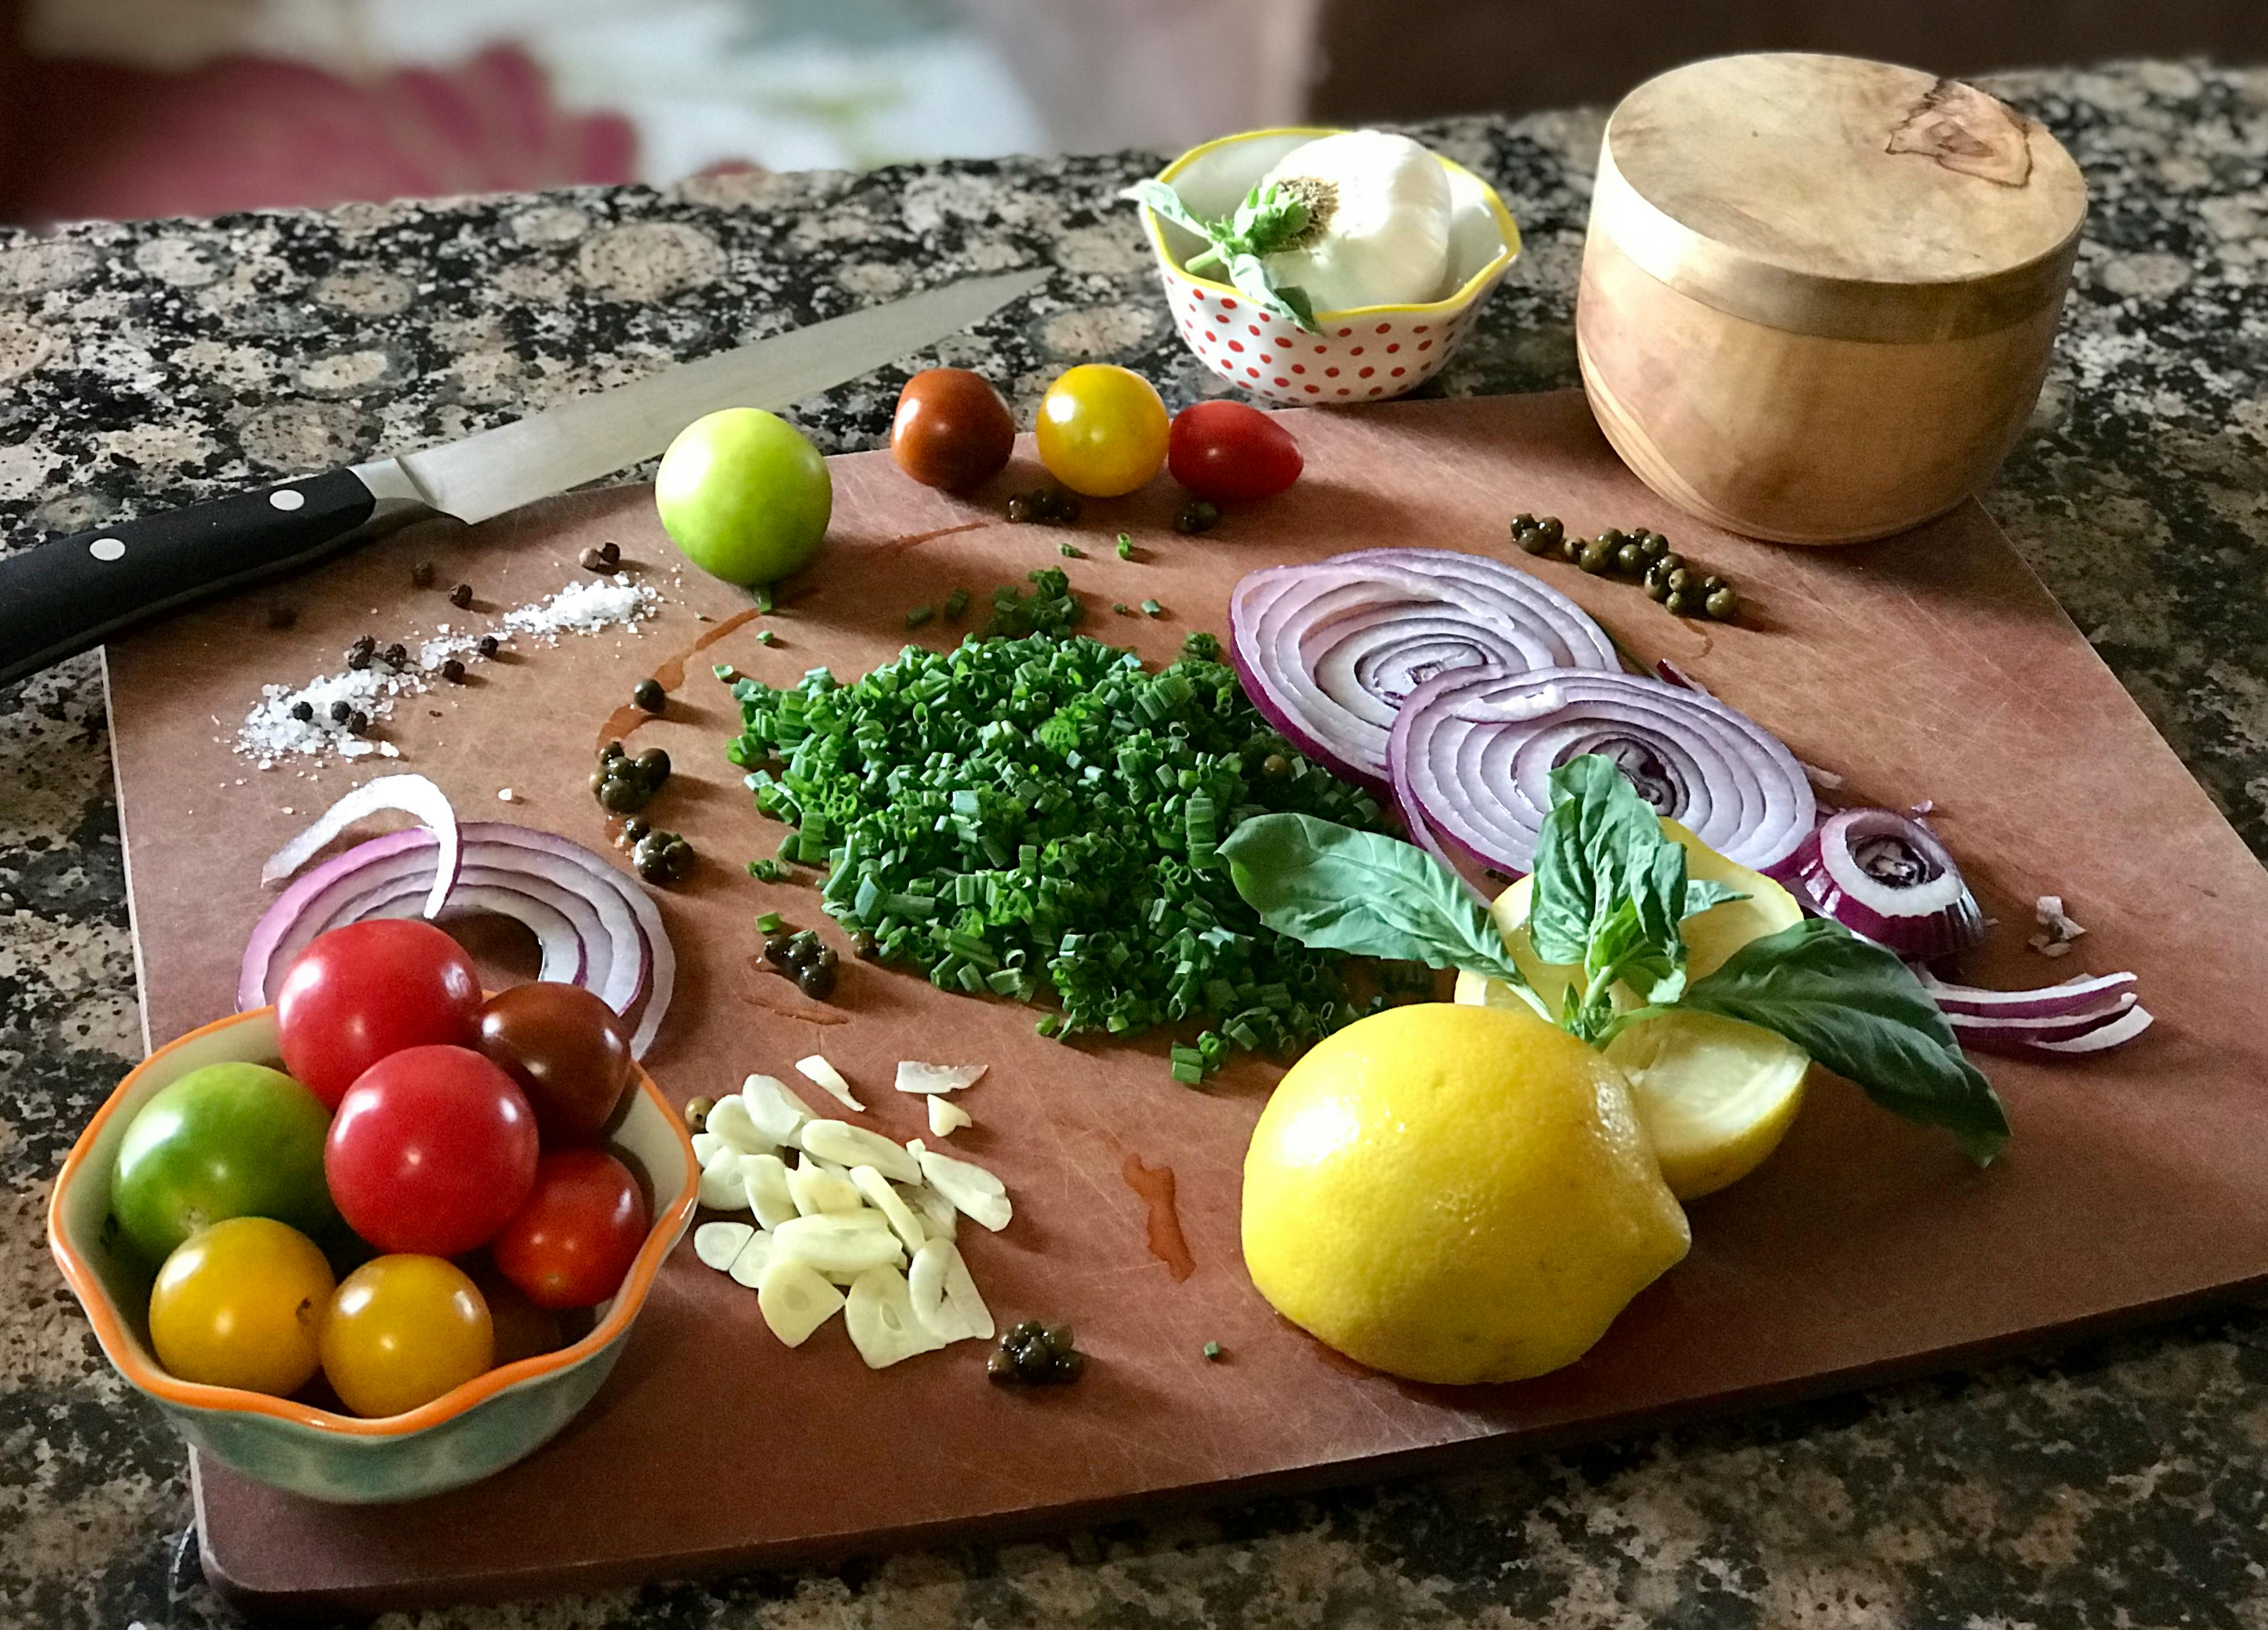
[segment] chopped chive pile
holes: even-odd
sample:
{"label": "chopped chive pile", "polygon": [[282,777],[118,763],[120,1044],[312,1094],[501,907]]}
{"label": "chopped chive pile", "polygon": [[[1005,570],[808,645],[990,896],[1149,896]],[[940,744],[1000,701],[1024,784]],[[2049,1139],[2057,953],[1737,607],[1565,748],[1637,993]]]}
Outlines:
{"label": "chopped chive pile", "polygon": [[1059,553],[1065,557],[1086,559],[1085,552],[1074,544],[1065,542],[1059,544]]}
{"label": "chopped chive pile", "polygon": [[755,927],[759,933],[769,934],[778,931],[784,926],[784,919],[777,911],[765,911],[755,918]]}
{"label": "chopped chive pile", "polygon": [[769,586],[760,586],[753,590],[755,607],[761,614],[770,614],[775,608],[773,595]]}
{"label": "chopped chive pile", "polygon": [[1140,602],[1140,608],[1145,615],[1153,618],[1162,615],[1163,609],[1160,602],[1152,598],[1146,599]]}
{"label": "chopped chive pile", "polygon": [[966,611],[970,599],[968,592],[965,587],[955,587],[947,596],[944,603],[944,616],[946,621],[957,623]]}
{"label": "chopped chive pile", "polygon": [[935,614],[934,608],[925,602],[911,607],[905,615],[904,623],[908,630],[918,629],[932,621]]}
{"label": "chopped chive pile", "polygon": [[755,637],[758,642],[768,646],[777,645],[777,637],[775,631],[770,629],[759,630]]}
{"label": "chopped chive pile", "polygon": [[1218,1361],[1224,1356],[1224,1350],[1219,1340],[1208,1340],[1202,1349],[1204,1357],[1209,1361]]}
{"label": "chopped chive pile", "polygon": [[751,861],[747,867],[748,874],[758,881],[770,882],[783,881],[791,875],[778,859],[766,857]]}
{"label": "chopped chive pile", "polygon": [[1129,1035],[1186,1020],[1209,1027],[1169,1054],[1174,1077],[1194,1085],[1238,1049],[1291,1051],[1370,1010],[1342,988],[1338,953],[1311,951],[1263,926],[1237,893],[1216,845],[1240,821],[1270,810],[1298,811],[1375,830],[1385,824],[1376,800],[1301,757],[1252,708],[1230,670],[1193,636],[1189,654],[1159,673],[1146,672],[1135,655],[1065,631],[1079,609],[1060,572],[1033,573],[1034,594],[995,596],[993,623],[1024,626],[1015,637],[971,638],[941,653],[909,645],[895,661],[847,686],[816,669],[791,689],[738,682],[745,733],[728,748],[763,813],[791,824],[782,855],[829,867],[822,906],[849,931],[871,935],[881,958],[915,965],[940,988],[1055,1003],[1036,1025],[1042,1036]]}
{"label": "chopped chive pile", "polygon": [[1122,532],[1116,536],[1116,548],[1118,557],[1123,560],[1131,560],[1135,549],[1130,534]]}

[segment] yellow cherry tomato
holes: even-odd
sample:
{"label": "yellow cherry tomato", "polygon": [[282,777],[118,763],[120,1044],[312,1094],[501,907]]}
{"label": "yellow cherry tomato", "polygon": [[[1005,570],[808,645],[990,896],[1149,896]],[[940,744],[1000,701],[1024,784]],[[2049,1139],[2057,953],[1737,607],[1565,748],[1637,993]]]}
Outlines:
{"label": "yellow cherry tomato", "polygon": [[1167,459],[1171,420],[1156,389],[1140,375],[1116,365],[1092,364],[1071,367],[1050,386],[1041,402],[1035,430],[1038,454],[1048,470],[1067,488],[1087,497],[1115,497],[1135,490],[1153,478]]}
{"label": "yellow cherry tomato", "polygon": [[333,1291],[333,1277],[322,1252],[307,1236],[279,1221],[249,1216],[223,1221],[195,1233],[169,1253],[155,1281],[149,1309],[151,1339],[159,1362],[170,1374],[185,1381],[284,1397],[306,1385],[319,1368],[319,1334]]}
{"label": "yellow cherry tomato", "polygon": [[339,1285],[322,1327],[320,1346],[323,1372],[343,1403],[357,1414],[371,1417],[394,1415],[418,1407],[492,1368],[496,1340],[490,1312],[473,1280],[445,1258],[398,1253],[378,1258],[358,1268]]}

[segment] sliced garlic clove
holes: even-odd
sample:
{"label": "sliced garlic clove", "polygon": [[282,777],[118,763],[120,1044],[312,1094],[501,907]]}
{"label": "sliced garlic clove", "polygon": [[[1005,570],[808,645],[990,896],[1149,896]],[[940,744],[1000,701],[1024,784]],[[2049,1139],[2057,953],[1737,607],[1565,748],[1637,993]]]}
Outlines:
{"label": "sliced garlic clove", "polygon": [[850,1287],[845,1313],[846,1329],[869,1368],[883,1369],[905,1359],[934,1350],[941,1344],[926,1333],[915,1317],[905,1277],[894,1267],[877,1267],[858,1275]]}
{"label": "sliced garlic clove", "polygon": [[779,1147],[796,1147],[800,1127],[813,1117],[810,1109],[779,1079],[758,1073],[746,1078],[740,1096],[758,1132]]}
{"label": "sliced garlic clove", "polygon": [[703,1225],[695,1230],[694,1243],[696,1258],[705,1265],[721,1272],[727,1270],[756,1231],[747,1224],[727,1221],[716,1221]]}
{"label": "sliced garlic clove", "polygon": [[987,1065],[948,1066],[906,1060],[898,1064],[895,1084],[898,1091],[912,1094],[942,1094],[961,1090],[975,1083],[986,1073]]}
{"label": "sliced garlic clove", "polygon": [[800,1213],[793,1198],[786,1166],[779,1157],[772,1154],[744,1155],[741,1167],[747,1204],[761,1225],[770,1229]]}
{"label": "sliced garlic clove", "polygon": [[806,1168],[817,1170],[849,1181],[849,1168],[836,1161],[814,1155],[806,1150],[800,1154],[799,1163]]}
{"label": "sliced garlic clove", "polygon": [[731,1278],[748,1288],[760,1290],[762,1278],[769,1265],[773,1249],[772,1236],[769,1233],[756,1232],[743,1245],[727,1270]]}
{"label": "sliced garlic clove", "polygon": [[784,1346],[797,1347],[845,1304],[843,1294],[807,1265],[782,1258],[775,1243],[772,1258],[758,1283],[758,1306],[766,1324]]}
{"label": "sliced garlic clove", "polygon": [[727,1147],[721,1140],[705,1131],[691,1135],[690,1143],[698,1166],[704,1170],[719,1152]]}
{"label": "sliced garlic clove", "polygon": [[957,1212],[950,1201],[928,1184],[901,1186],[900,1196],[921,1219],[930,1237],[953,1240],[957,1237]]}
{"label": "sliced garlic clove", "polygon": [[767,1153],[776,1147],[777,1140],[766,1135],[755,1124],[746,1101],[736,1095],[728,1095],[716,1101],[706,1119],[706,1132],[744,1154]]}
{"label": "sliced garlic clove", "polygon": [[865,1106],[858,1101],[849,1082],[833,1065],[821,1055],[814,1054],[798,1061],[794,1068],[850,1109],[864,1113]]}
{"label": "sliced garlic clove", "polygon": [[996,1233],[1006,1226],[1012,1215],[1012,1206],[999,1179],[986,1169],[969,1162],[924,1149],[918,1157],[923,1176],[962,1213]]}
{"label": "sliced garlic clove", "polygon": [[922,1223],[876,1168],[864,1165],[853,1168],[850,1177],[859,1193],[866,1199],[886,1220],[909,1252],[917,1251],[927,1240],[927,1233]]}
{"label": "sliced garlic clove", "polygon": [[858,1212],[865,1204],[854,1186],[844,1177],[814,1166],[806,1158],[787,1172],[785,1181],[796,1213],[806,1218],[822,1214]]}
{"label": "sliced garlic clove", "polygon": [[995,1323],[961,1254],[948,1241],[932,1240],[915,1254],[909,1270],[909,1294],[917,1317],[932,1336],[944,1343],[970,1338],[990,1339],[995,1332]]}
{"label": "sliced garlic clove", "polygon": [[919,1181],[921,1173],[914,1157],[897,1143],[880,1133],[836,1120],[814,1119],[803,1128],[803,1148],[814,1156],[838,1162],[847,1169],[861,1165],[873,1166],[886,1177],[904,1182]]}
{"label": "sliced garlic clove", "polygon": [[896,1265],[904,1259],[902,1246],[886,1224],[873,1228],[850,1216],[820,1214],[792,1219],[772,1232],[774,1259],[799,1262],[815,1270],[857,1273],[871,1267]]}
{"label": "sliced garlic clove", "polygon": [[699,1187],[698,1199],[701,1205],[716,1210],[734,1211],[745,1209],[747,1204],[741,1165],[747,1157],[739,1152],[728,1149],[721,1154],[703,1170]]}
{"label": "sliced garlic clove", "polygon": [[973,1117],[956,1103],[944,1096],[932,1096],[927,1102],[928,1123],[932,1134],[941,1139],[955,1130],[973,1125]]}

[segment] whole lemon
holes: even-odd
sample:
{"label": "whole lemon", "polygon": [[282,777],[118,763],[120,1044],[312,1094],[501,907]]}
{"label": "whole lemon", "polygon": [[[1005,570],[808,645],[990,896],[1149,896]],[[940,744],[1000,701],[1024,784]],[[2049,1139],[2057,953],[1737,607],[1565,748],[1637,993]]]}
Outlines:
{"label": "whole lemon", "polygon": [[1286,1073],[1256,1125],[1243,1173],[1242,1242],[1247,1270],[1277,1310],[1336,1349],[1374,1368],[1417,1381],[1453,1383],[1518,1380],[1567,1365],[1591,1346],[1635,1294],[1687,1253],[1690,1230],[1648,1148],[1621,1071],[1598,1053],[1525,1009],[1418,1003],[1367,1017],[1318,1044]]}

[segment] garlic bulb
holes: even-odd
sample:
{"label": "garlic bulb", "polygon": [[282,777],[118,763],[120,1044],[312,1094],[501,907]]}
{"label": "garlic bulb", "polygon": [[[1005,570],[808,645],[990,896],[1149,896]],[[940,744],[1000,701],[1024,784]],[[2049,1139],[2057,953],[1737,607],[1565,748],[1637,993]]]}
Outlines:
{"label": "garlic bulb", "polygon": [[1262,187],[1276,184],[1307,205],[1310,218],[1297,247],[1266,254],[1265,262],[1278,285],[1298,286],[1318,313],[1366,306],[1419,304],[1437,299],[1446,292],[1452,205],[1447,176],[1440,162],[1424,146],[1404,136],[1363,129],[1318,138],[1291,151],[1263,177]]}

